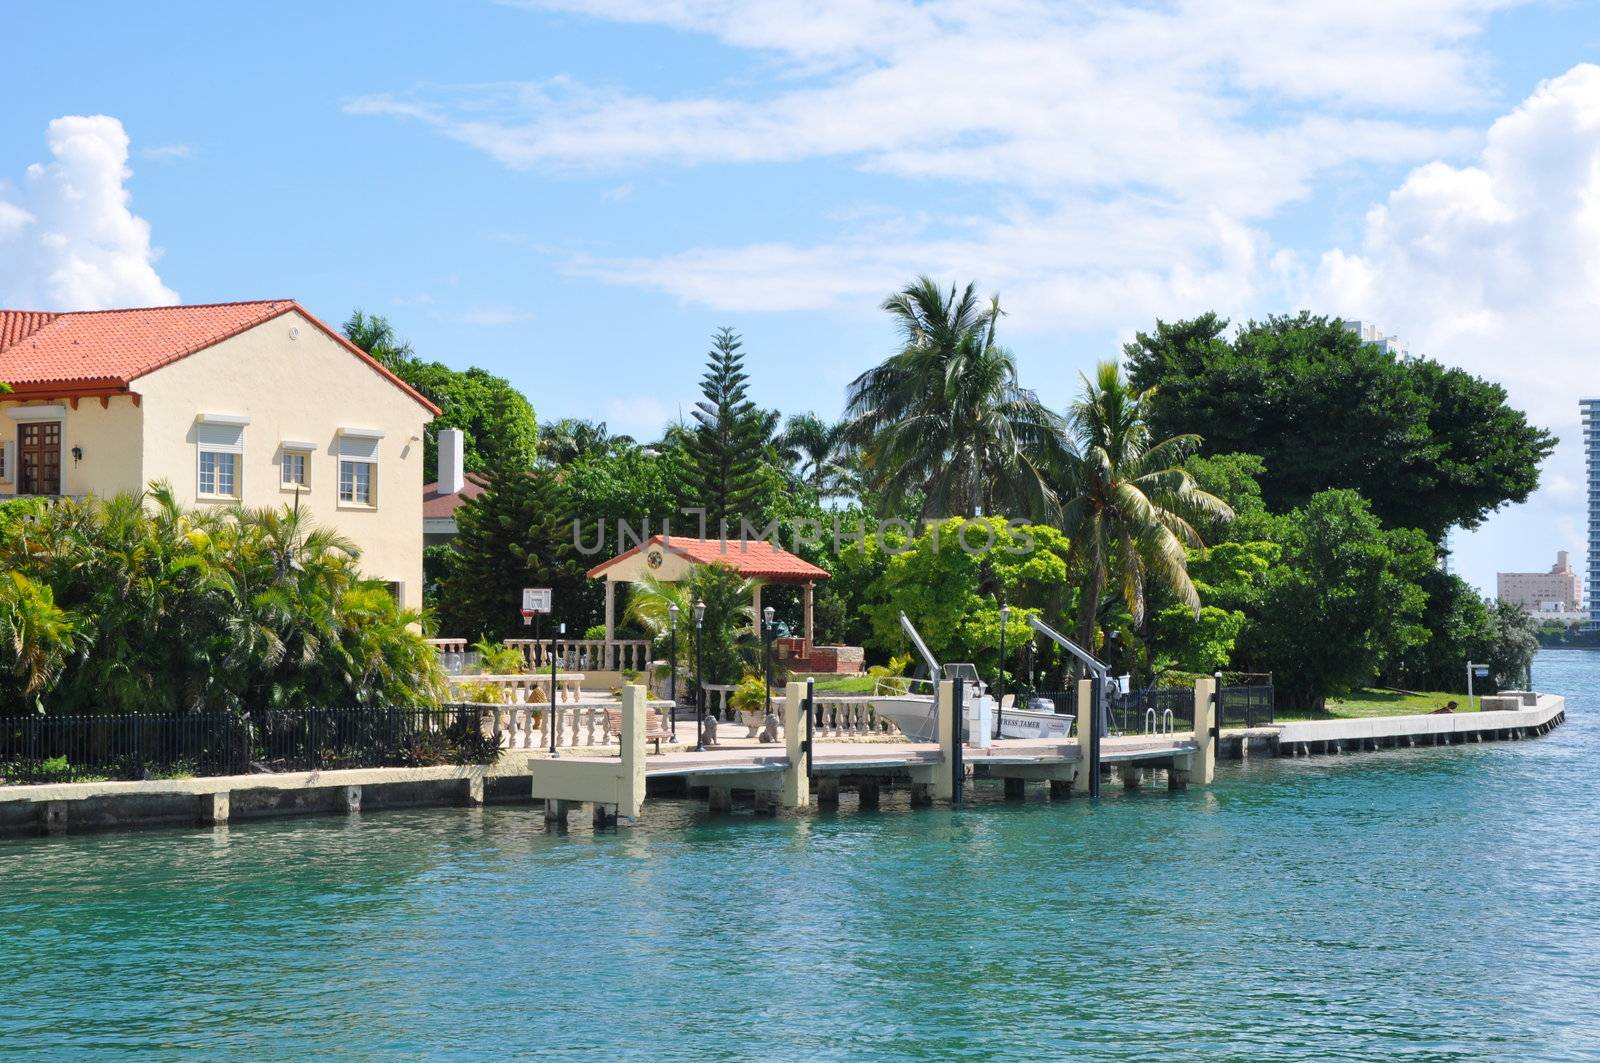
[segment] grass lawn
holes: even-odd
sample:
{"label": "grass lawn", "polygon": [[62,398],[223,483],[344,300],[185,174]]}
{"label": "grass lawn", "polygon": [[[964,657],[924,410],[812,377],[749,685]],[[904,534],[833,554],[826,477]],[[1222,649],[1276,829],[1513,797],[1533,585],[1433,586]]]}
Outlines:
{"label": "grass lawn", "polygon": [[1433,692],[1403,693],[1398,691],[1364,688],[1341,697],[1328,699],[1325,711],[1286,710],[1278,712],[1277,720],[1302,720],[1347,719],[1428,714],[1454,701],[1457,712],[1476,711],[1476,701],[1473,709],[1469,710],[1467,696],[1461,693]]}
{"label": "grass lawn", "polygon": [[[817,693],[846,694],[869,694],[873,692],[876,681],[873,677],[865,675],[830,675],[816,675],[815,689]],[[804,683],[807,675],[797,674],[793,678]]]}

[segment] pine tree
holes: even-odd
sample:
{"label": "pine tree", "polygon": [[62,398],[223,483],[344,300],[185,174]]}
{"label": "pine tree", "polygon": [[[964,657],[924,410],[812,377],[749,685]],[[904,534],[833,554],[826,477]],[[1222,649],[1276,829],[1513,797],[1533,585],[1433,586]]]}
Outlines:
{"label": "pine tree", "polygon": [[549,635],[551,622],[567,620],[570,632],[585,608],[583,568],[574,548],[570,492],[556,470],[541,469],[506,470],[492,476],[488,490],[457,510],[459,533],[453,544],[459,558],[439,587],[440,631],[471,640],[483,635],[493,639],[531,636],[532,630],[523,626],[519,613],[523,587],[550,587],[553,592],[553,616],[544,618],[543,634]]}
{"label": "pine tree", "polygon": [[707,534],[719,535],[725,520],[728,535],[738,536],[741,517],[757,522],[763,494],[763,467],[774,426],[774,415],[760,409],[747,396],[747,376],[743,368],[742,341],[732,329],[724,327],[714,334],[707,371],[702,380],[703,399],[695,404],[692,428],[684,433],[680,489],[682,505],[705,507]]}

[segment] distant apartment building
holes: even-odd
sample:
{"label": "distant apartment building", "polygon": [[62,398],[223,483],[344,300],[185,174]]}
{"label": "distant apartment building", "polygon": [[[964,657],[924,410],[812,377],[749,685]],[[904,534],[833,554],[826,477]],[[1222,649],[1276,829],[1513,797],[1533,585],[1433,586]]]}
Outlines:
{"label": "distant apartment building", "polygon": [[1410,357],[1409,347],[1397,336],[1386,335],[1381,328],[1374,323],[1362,320],[1348,319],[1341,322],[1345,329],[1357,334],[1363,342],[1376,345],[1402,359]]}
{"label": "distant apartment building", "polygon": [[1588,502],[1589,541],[1588,546],[1588,618],[1592,626],[1600,626],[1600,398],[1586,398],[1580,400],[1583,433],[1585,441]]}
{"label": "distant apartment building", "polygon": [[1583,587],[1581,574],[1571,567],[1568,551],[1558,551],[1556,563],[1547,573],[1498,573],[1497,578],[1497,599],[1520,605],[1539,619],[1582,620]]}

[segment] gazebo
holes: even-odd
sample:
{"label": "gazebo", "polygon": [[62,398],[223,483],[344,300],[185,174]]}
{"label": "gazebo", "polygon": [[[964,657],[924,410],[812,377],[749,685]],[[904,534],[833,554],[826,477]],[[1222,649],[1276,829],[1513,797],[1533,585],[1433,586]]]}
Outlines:
{"label": "gazebo", "polygon": [[765,584],[798,584],[803,586],[803,657],[809,657],[813,646],[813,601],[816,581],[830,579],[829,572],[764,540],[717,540],[655,535],[646,542],[589,569],[588,578],[605,580],[604,619],[607,642],[615,639],[615,588],[618,583],[639,583],[647,574],[662,582],[675,583],[685,579],[698,565],[725,563],[754,584],[752,605],[759,625],[762,588]]}

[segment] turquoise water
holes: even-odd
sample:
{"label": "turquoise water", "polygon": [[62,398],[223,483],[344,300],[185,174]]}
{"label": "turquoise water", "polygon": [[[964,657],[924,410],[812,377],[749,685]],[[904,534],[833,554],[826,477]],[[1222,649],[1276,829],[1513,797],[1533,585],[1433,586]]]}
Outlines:
{"label": "turquoise water", "polygon": [[1162,790],[1089,802],[1006,804],[984,783],[975,808],[914,810],[886,796],[883,811],[781,817],[709,819],[688,802],[655,802],[642,824],[610,834],[548,835],[530,807],[447,809],[280,821],[218,829],[0,842],[0,1057],[63,1058],[136,1052],[159,1058],[338,1058],[945,1059],[1592,1059],[1600,1058],[1599,980],[1600,654],[1544,653],[1534,669],[1539,688],[1569,693],[1569,724],[1541,741],[1225,765],[1217,786],[1171,797]]}

